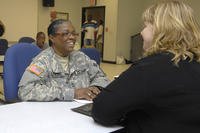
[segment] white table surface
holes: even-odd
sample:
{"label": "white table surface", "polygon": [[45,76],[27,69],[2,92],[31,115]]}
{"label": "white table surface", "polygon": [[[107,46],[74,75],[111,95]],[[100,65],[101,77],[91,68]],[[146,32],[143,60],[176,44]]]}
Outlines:
{"label": "white table surface", "polygon": [[71,108],[77,107],[83,104],[84,103],[72,102],[23,102],[19,103],[5,105],[1,105],[0,108],[0,133],[107,133],[122,128],[118,126],[110,127],[105,127],[98,124],[94,122],[94,120],[90,117],[71,111]]}

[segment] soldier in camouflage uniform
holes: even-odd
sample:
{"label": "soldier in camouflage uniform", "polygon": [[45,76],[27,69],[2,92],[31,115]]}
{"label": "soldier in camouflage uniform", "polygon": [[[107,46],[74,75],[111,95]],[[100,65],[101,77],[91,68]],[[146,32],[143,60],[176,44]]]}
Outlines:
{"label": "soldier in camouflage uniform", "polygon": [[42,52],[37,56],[33,60],[23,75],[21,80],[19,84],[19,90],[18,95],[20,99],[26,101],[30,100],[37,101],[46,101],[63,100],[70,101],[74,99],[82,99],[91,100],[96,97],[97,94],[100,93],[100,89],[106,87],[109,83],[108,79],[103,72],[99,67],[96,62],[92,60],[82,52],[73,50],[76,39],[76,33],[74,28],[70,21],[59,19],[61,20],[56,20],[49,25],[48,30],[48,34],[51,46]]}

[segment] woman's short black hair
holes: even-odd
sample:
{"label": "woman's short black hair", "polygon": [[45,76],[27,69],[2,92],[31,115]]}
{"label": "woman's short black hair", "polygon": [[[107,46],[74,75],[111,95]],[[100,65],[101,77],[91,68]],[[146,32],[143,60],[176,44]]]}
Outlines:
{"label": "woman's short black hair", "polygon": [[57,27],[61,24],[66,23],[64,22],[69,22],[67,20],[63,19],[58,19],[54,21],[49,25],[48,30],[48,35],[54,35],[56,33]]}
{"label": "woman's short black hair", "polygon": [[[57,29],[59,25],[65,23],[66,22],[70,22],[68,20],[62,19],[58,19],[54,21],[48,26],[48,30],[47,33],[48,31],[48,36],[51,35],[55,35]],[[51,40],[49,38],[49,46],[53,45],[52,44]]]}

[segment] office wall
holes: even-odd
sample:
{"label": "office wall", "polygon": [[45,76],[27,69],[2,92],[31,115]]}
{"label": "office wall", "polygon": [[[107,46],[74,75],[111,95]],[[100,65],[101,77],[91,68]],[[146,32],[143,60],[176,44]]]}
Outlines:
{"label": "office wall", "polygon": [[[115,62],[116,55],[116,51],[117,31],[117,26],[118,8],[118,0],[97,0],[97,6],[105,6],[105,30],[107,27],[107,31],[104,32],[104,52],[103,59],[104,61],[108,61]],[[91,6],[90,5],[89,0],[82,0],[83,2],[83,7]]]}
{"label": "office wall", "polygon": [[146,1],[136,0],[114,0],[110,1],[106,0],[97,0],[97,6],[101,5],[105,5],[106,7],[105,26],[105,30],[107,27],[108,31],[105,31],[104,46],[104,53],[103,60],[108,61],[114,62],[116,61],[116,57],[117,55],[121,55],[125,57],[126,59],[130,59],[130,44],[131,46],[130,39],[131,35],[135,34],[139,32],[140,32],[142,23],[141,22],[141,15],[147,2]]}
{"label": "office wall", "polygon": [[37,5],[38,1],[34,0],[0,0],[0,18],[5,25],[6,29],[5,35],[2,37],[5,38],[10,42],[17,42],[20,37],[25,36],[35,37],[35,35],[37,32],[37,16],[38,12]]}
{"label": "office wall", "polygon": [[142,7],[145,5],[144,1],[136,0],[122,0],[124,1],[119,0],[118,17],[117,22],[118,20],[117,30],[118,28],[117,37],[117,42],[116,46],[117,48],[116,55],[121,55],[125,57],[126,59],[130,59],[131,40],[131,36],[140,32],[141,30],[142,25],[141,16],[144,8]]}
{"label": "office wall", "polygon": [[[42,31],[46,33],[47,33],[47,28],[50,23],[50,12],[53,10],[60,12],[64,12],[69,13],[69,18],[72,22],[73,23],[75,28],[78,33],[80,33],[81,29],[81,11],[84,1],[80,0],[55,0],[55,7],[43,7],[42,4],[42,0],[39,0],[38,5],[38,31]],[[78,43],[80,43],[80,36],[78,39]]]}
{"label": "office wall", "polygon": [[97,3],[98,6],[104,5],[106,6],[105,9],[105,30],[107,27],[107,31],[104,32],[104,51],[103,60],[108,61],[115,62],[116,55],[117,33],[117,26],[118,20],[117,22],[118,14],[118,0],[101,0],[97,1]]}
{"label": "office wall", "polygon": [[[131,38],[130,40],[131,35],[138,33],[142,30],[142,26],[143,24],[141,18],[143,12],[149,5],[161,0],[114,0],[110,1],[106,0],[97,0],[97,5],[105,5],[106,7],[105,27],[109,29],[108,30],[105,34],[104,53],[104,57],[103,59],[107,61],[115,61],[117,55],[121,55],[125,57],[126,59],[130,59],[130,52]],[[187,3],[194,9],[194,13],[197,18],[198,22],[200,22],[200,11],[199,4],[200,6],[200,1],[194,0],[182,0]]]}
{"label": "office wall", "polygon": [[[80,33],[81,19],[81,11],[82,7],[89,6],[89,0],[55,0],[55,7],[42,7],[42,0],[0,0],[0,18],[5,24],[6,28],[6,32],[3,37],[11,41],[17,41],[22,36],[30,36],[35,38],[35,34],[39,31],[44,31],[46,34],[47,27],[50,22],[50,11],[55,10],[69,13],[69,17],[72,21],[78,33]],[[97,6],[103,5],[106,6],[105,26],[108,30],[105,35],[104,60],[109,61],[115,61],[117,55],[122,55],[129,60],[130,56],[130,36],[141,31],[141,16],[144,9],[149,5],[154,2],[160,0],[97,0]],[[194,9],[198,21],[200,22],[200,11],[199,4],[200,6],[200,1],[196,0],[183,0],[186,2]],[[80,42],[80,36],[77,41]]]}
{"label": "office wall", "polygon": [[200,24],[200,10],[199,5],[200,7],[200,1],[198,0],[183,0],[190,5],[194,11],[195,16],[197,17],[197,20]]}

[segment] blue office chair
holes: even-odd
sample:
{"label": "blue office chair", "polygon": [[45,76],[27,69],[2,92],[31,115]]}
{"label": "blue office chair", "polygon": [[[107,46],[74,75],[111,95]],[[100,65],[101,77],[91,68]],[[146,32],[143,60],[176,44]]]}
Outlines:
{"label": "blue office chair", "polygon": [[91,58],[89,59],[95,60],[98,65],[100,65],[100,52],[95,48],[81,48],[80,51],[81,51],[87,55],[89,57]]}
{"label": "blue office chair", "polygon": [[3,72],[4,74],[4,81],[3,79],[4,85],[4,91],[5,101],[8,102],[13,102],[18,101],[18,85],[21,78],[26,68],[31,62],[34,56],[35,57],[39,52],[40,54],[41,49],[36,46],[37,45],[26,43],[18,43],[9,48],[8,49],[5,55],[4,62]]}
{"label": "blue office chair", "polygon": [[36,42],[34,41],[36,40],[31,37],[21,37],[18,42],[19,43],[31,43]]}

